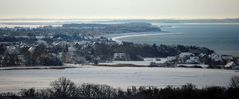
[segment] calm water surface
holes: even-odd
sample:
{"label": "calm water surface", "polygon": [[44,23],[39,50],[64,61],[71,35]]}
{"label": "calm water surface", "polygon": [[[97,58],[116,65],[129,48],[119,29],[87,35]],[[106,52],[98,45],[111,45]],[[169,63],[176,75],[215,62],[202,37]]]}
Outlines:
{"label": "calm water surface", "polygon": [[[162,26],[161,27],[161,29],[172,34],[167,35],[152,35],[136,36],[121,38],[117,40],[126,41],[128,41],[138,43],[143,43],[154,44],[152,43],[160,44],[164,44],[175,45],[179,44],[184,45],[192,45],[204,47],[207,47],[216,51],[217,53],[221,54],[225,54],[238,55],[239,57],[239,24],[235,23],[231,24],[227,23],[193,23],[154,23],[154,25]],[[176,33],[174,34],[171,33]]]}

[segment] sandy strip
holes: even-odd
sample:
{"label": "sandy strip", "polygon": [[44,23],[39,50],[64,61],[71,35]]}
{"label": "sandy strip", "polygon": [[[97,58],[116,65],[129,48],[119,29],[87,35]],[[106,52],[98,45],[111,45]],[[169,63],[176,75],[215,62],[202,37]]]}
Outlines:
{"label": "sandy strip", "polygon": [[124,35],[111,37],[111,39],[117,42],[121,42],[121,40],[119,39],[125,38],[134,37],[147,36],[160,35],[166,35],[179,34],[185,34],[183,33],[165,33],[161,32],[163,33],[160,32],[158,33],[127,33]]}

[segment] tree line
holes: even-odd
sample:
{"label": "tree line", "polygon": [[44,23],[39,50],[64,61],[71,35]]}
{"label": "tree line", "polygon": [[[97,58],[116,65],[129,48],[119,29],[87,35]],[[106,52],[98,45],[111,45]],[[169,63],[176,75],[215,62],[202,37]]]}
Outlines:
{"label": "tree line", "polygon": [[148,86],[143,86],[137,87],[133,86],[124,90],[123,90],[119,88],[114,88],[110,86],[106,85],[88,84],[82,84],[78,86],[72,81],[71,80],[64,77],[62,77],[50,83],[50,88],[38,90],[34,88],[27,89],[23,89],[18,93],[10,93],[12,92],[5,93],[1,93],[0,96],[1,99],[238,99],[239,97],[239,76],[235,76],[231,78],[230,86],[229,87],[225,87],[213,86],[200,89],[195,86],[196,85],[190,84],[183,85],[180,87],[176,87],[168,86],[165,88],[160,88]]}
{"label": "tree line", "polygon": [[[68,56],[73,58],[70,60],[74,60],[74,63],[80,63],[78,64],[87,63],[95,63],[95,61],[113,61],[113,53],[125,53],[129,55],[130,59],[136,61],[143,60],[143,57],[160,57],[175,56],[183,52],[191,52],[197,54],[203,53],[208,55],[214,52],[214,51],[204,47],[188,46],[177,45],[177,46],[162,45],[158,45],[154,44],[153,45],[145,44],[136,44],[128,42],[122,42],[122,44],[119,44],[113,41],[104,39],[105,38],[101,38],[82,44],[76,43],[71,43],[62,41],[58,42],[51,42],[43,40],[39,40],[32,43],[19,43],[17,42],[12,44],[10,43],[6,44],[2,43],[0,45],[0,66],[16,66],[20,65],[33,66],[37,65],[48,66],[61,66],[65,63],[64,59]],[[69,52],[70,54],[72,56],[69,56]]]}

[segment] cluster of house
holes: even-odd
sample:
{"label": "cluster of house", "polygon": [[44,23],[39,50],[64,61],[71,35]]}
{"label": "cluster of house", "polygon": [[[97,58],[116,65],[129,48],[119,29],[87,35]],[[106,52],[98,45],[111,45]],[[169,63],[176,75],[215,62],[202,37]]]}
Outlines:
{"label": "cluster of house", "polygon": [[222,62],[225,64],[219,65],[218,64],[219,67],[224,68],[239,69],[239,57],[237,57],[230,55],[223,55],[211,54],[209,57],[213,59],[213,60],[218,62]]}
{"label": "cluster of house", "polygon": [[[237,57],[230,55],[219,55],[215,53],[208,55],[202,53],[198,55],[188,52],[183,52],[176,56],[169,56],[165,58],[144,58],[144,60],[149,66],[158,67],[179,67],[204,68],[218,68],[235,69],[239,69],[239,57]],[[113,61],[129,61],[129,55],[128,55],[125,53],[114,53]],[[135,62],[135,64],[138,64],[140,62]],[[131,63],[134,64],[134,62]],[[141,65],[143,65],[142,63]]]}
{"label": "cluster of house", "polygon": [[[10,66],[15,65],[19,66],[22,65],[26,65],[26,61],[31,61],[34,57],[38,64],[39,63],[41,62],[40,59],[45,58],[54,58],[59,60],[64,63],[85,63],[86,61],[85,57],[80,56],[79,54],[81,50],[77,50],[76,46],[82,46],[79,48],[84,49],[87,51],[87,49],[90,45],[92,47],[96,42],[99,43],[110,44],[114,44],[118,43],[109,39],[104,37],[90,38],[82,40],[74,41],[68,41],[61,38],[60,37],[56,38],[50,37],[46,37],[42,36],[41,38],[37,38],[36,36],[32,37],[37,39],[37,41],[32,41],[31,43],[27,42],[0,42],[0,51],[1,49],[0,58],[0,67],[5,66]],[[47,42],[42,39],[47,39],[45,38],[49,38],[55,41],[51,43]],[[43,45],[44,45],[44,49],[39,49],[40,47],[38,46]],[[28,36],[24,36],[26,37],[20,37],[23,38],[31,38]],[[88,54],[88,51],[83,53]],[[34,55],[36,56],[31,56]]]}
{"label": "cluster of house", "polygon": [[[62,36],[56,37],[43,37],[45,36],[37,37],[35,36],[31,38],[35,38],[39,40],[35,41],[31,41],[35,43],[23,42],[1,42],[0,45],[0,66],[11,65],[17,64],[18,65],[24,65],[23,63],[27,60],[29,60],[29,57],[26,57],[28,52],[32,54],[37,50],[39,43],[41,43],[47,47],[43,50],[51,51],[49,50],[55,50],[55,52],[51,52],[46,54],[41,53],[38,57],[44,57],[58,58],[64,63],[83,63],[86,61],[86,57],[80,56],[79,52],[80,53],[86,54],[90,53],[90,49],[87,48],[95,48],[93,47],[95,43],[102,44],[113,45],[117,45],[117,42],[105,37],[84,37],[84,39],[79,40],[67,41],[67,38],[61,37]],[[141,60],[147,61],[149,66],[168,67],[194,67],[209,68],[211,67],[216,68],[220,68],[239,69],[239,57],[237,57],[230,55],[219,55],[215,53],[209,55],[201,53],[200,54],[196,54],[189,52],[183,52],[176,56],[169,56],[163,59],[161,58],[148,58],[140,57]],[[125,53],[114,53],[112,59],[109,60],[118,61],[131,61],[131,58],[129,54]],[[41,39],[50,39],[54,41],[50,44],[43,40]],[[93,55],[92,57],[96,60],[102,60],[98,57]],[[76,46],[81,46],[80,49],[77,49]],[[27,36],[24,38],[29,38],[32,36]],[[134,64],[133,60],[131,64]],[[83,51],[87,51],[88,52],[83,52]],[[23,38],[25,37],[21,37],[19,38]],[[18,37],[15,38],[18,39]]]}
{"label": "cluster of house", "polygon": [[170,63],[175,65],[173,66],[182,67],[187,67],[210,68],[220,68],[235,69],[239,69],[239,58],[231,55],[219,55],[215,53],[208,55],[202,53],[198,55],[196,55],[192,53],[186,52],[182,52],[184,53],[181,53],[177,56],[171,56],[167,57],[167,61],[165,62],[166,64]]}
{"label": "cluster of house", "polygon": [[113,60],[120,61],[129,61],[130,59],[129,55],[125,53],[114,53],[113,58]]}

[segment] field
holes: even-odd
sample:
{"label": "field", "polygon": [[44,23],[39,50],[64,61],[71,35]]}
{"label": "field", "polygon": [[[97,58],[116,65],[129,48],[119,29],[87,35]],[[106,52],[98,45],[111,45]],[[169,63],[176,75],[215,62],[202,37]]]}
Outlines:
{"label": "field", "polygon": [[0,70],[0,92],[9,92],[7,91],[13,92],[18,91],[23,88],[32,88],[30,87],[39,88],[44,88],[49,87],[49,83],[62,76],[69,78],[77,84],[87,83],[94,84],[106,84],[112,86],[116,88],[120,87],[124,89],[130,86],[154,86],[162,88],[168,85],[172,85],[176,87],[189,83],[194,83],[197,87],[202,88],[209,86],[223,86],[225,87],[229,85],[230,78],[235,75],[239,75],[238,71],[230,70],[208,69],[184,68],[170,68],[148,67],[106,67],[86,66],[82,66],[78,68],[55,69],[51,69],[19,70]]}

